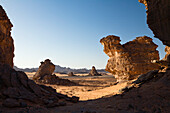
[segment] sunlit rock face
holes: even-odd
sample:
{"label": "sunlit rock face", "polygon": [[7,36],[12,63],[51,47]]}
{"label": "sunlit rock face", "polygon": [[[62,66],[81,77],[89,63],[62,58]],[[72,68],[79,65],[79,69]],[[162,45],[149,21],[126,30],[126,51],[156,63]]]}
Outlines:
{"label": "sunlit rock face", "polygon": [[41,65],[40,65],[38,70],[34,76],[33,78],[36,79],[40,79],[44,77],[46,75],[52,75],[52,73],[53,73],[55,69],[55,65],[48,59],[47,59],[43,62],[41,62]]}
{"label": "sunlit rock face", "polygon": [[2,7],[1,5],[0,8],[0,63],[5,64],[7,64],[11,66],[12,67],[13,67],[13,63],[14,51],[14,47],[13,40],[11,36],[11,29],[13,26],[9,19],[8,18],[3,8]]}
{"label": "sunlit rock face", "polygon": [[92,66],[92,68],[90,72],[89,73],[90,76],[100,76],[102,75],[98,73],[95,67],[96,66]]}
{"label": "sunlit rock face", "polygon": [[147,11],[146,10],[147,16],[147,23],[149,27],[153,32],[156,38],[159,38],[163,43],[164,44],[170,46],[170,12],[169,14],[170,8],[170,1],[168,0],[140,0],[138,1],[144,4],[145,4]]}
{"label": "sunlit rock face", "polygon": [[170,47],[166,46],[165,49],[166,54],[164,58],[163,59],[163,60],[167,60],[168,55],[170,55]]}
{"label": "sunlit rock face", "polygon": [[142,74],[155,69],[157,69],[160,67],[156,64],[153,64],[152,61],[155,60],[159,60],[159,54],[157,50],[156,49],[158,46],[152,42],[152,39],[146,36],[140,37],[138,37],[134,40],[121,45],[120,42],[121,41],[119,37],[111,35],[105,37],[100,40],[101,43],[104,47],[104,52],[110,57],[107,64],[106,68],[106,72],[107,71],[111,73],[116,77],[118,81],[134,79],[134,78],[138,77],[138,75]]}

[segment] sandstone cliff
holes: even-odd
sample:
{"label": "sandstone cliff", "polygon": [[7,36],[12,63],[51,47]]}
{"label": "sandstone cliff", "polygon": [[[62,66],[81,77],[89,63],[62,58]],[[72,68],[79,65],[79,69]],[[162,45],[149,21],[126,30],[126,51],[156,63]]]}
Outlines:
{"label": "sandstone cliff", "polygon": [[158,46],[152,42],[152,39],[146,36],[140,37],[138,37],[134,40],[129,42],[122,45],[120,44],[120,40],[121,41],[119,37],[111,35],[108,36],[103,38],[100,41],[104,47],[104,52],[110,57],[107,64],[106,69],[106,71],[110,72],[116,77],[118,81],[124,80],[128,80],[136,78],[139,75],[147,72],[151,70],[158,69],[158,65],[156,64],[151,63],[152,60],[159,60],[159,54],[157,50],[156,49]]}
{"label": "sandstone cliff", "polygon": [[1,5],[0,7],[0,63],[7,64],[11,66],[12,67],[13,67],[13,63],[14,51],[14,47],[13,40],[11,36],[11,29],[13,26],[9,19],[8,18],[3,8],[2,7]]}
{"label": "sandstone cliff", "polygon": [[169,9],[170,5],[170,1],[168,0],[139,0],[139,2],[140,2],[144,4],[145,4],[147,11],[146,10],[147,16],[147,23],[149,27],[153,32],[156,38],[159,38],[163,43],[164,44],[170,46],[170,17]]}

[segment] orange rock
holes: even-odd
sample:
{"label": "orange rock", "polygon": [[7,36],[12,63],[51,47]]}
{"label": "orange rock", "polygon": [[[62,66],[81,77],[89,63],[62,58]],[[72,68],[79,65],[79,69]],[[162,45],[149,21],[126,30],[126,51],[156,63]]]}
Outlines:
{"label": "orange rock", "polygon": [[159,54],[157,50],[156,49],[158,46],[152,42],[152,39],[146,36],[140,37],[138,37],[134,40],[126,43],[122,45],[120,43],[120,38],[116,36],[110,35],[109,36],[102,38],[100,41],[104,47],[104,52],[110,57],[107,64],[106,69],[106,71],[110,72],[116,77],[118,81],[125,80],[133,79],[137,77],[138,75],[146,73],[149,71],[153,70],[158,69],[159,66],[156,64],[154,64],[150,61],[155,60],[159,60]]}

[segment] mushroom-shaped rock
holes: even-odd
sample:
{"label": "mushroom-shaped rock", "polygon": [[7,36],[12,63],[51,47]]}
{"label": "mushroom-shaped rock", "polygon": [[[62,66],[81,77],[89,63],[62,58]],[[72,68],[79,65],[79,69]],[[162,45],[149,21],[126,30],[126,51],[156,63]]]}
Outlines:
{"label": "mushroom-shaped rock", "polygon": [[146,36],[140,37],[138,37],[134,40],[126,43],[122,45],[120,43],[120,38],[116,36],[112,35],[108,35],[110,36],[105,37],[100,40],[101,44],[104,45],[104,52],[110,57],[107,64],[106,69],[106,71],[111,72],[115,77],[118,81],[134,79],[134,78],[138,77],[138,75],[146,73],[152,70],[155,70],[159,68],[158,64],[155,64],[151,62],[154,60],[158,60],[159,58],[159,54],[157,50],[156,49],[158,46],[152,42],[152,39]]}

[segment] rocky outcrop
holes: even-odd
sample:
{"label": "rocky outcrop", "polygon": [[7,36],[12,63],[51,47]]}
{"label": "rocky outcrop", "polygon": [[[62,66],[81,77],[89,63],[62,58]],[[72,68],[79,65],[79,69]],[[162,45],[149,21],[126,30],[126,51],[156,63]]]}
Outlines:
{"label": "rocky outcrop", "polygon": [[167,60],[168,55],[170,55],[170,47],[168,46],[166,46],[165,49],[166,54],[164,58],[163,59],[163,60]]}
{"label": "rocky outcrop", "polygon": [[47,59],[43,62],[41,62],[41,65],[40,65],[38,70],[34,76],[33,75],[33,80],[38,83],[48,84],[63,85],[73,86],[78,85],[78,84],[71,81],[67,79],[64,79],[60,78],[54,74],[51,73],[53,73],[55,69],[55,65],[48,59]]}
{"label": "rocky outcrop", "polygon": [[[30,80],[25,73],[20,71],[16,71],[13,69],[8,65],[4,64],[0,64],[0,97],[1,103],[0,101],[0,106],[11,107],[27,107],[28,104],[34,105],[38,105],[46,107],[64,106],[63,105],[63,101],[66,105],[66,100],[73,102],[76,102],[75,99],[76,98],[78,102],[78,97],[69,97],[65,95],[59,94],[53,88],[41,85],[37,85],[34,81]],[[60,101],[62,98],[62,104],[61,101]]]}
{"label": "rocky outcrop", "polygon": [[52,73],[53,73],[55,69],[55,65],[48,59],[47,59],[43,62],[41,62],[41,65],[40,65],[38,70],[34,76],[33,75],[33,79],[37,80],[35,79],[41,79],[46,75],[52,75]]}
{"label": "rocky outcrop", "polygon": [[75,73],[72,72],[69,72],[68,75],[69,76],[77,76],[73,74]]}
{"label": "rocky outcrop", "polygon": [[120,42],[121,41],[119,37],[111,35],[105,37],[100,40],[101,43],[104,47],[104,52],[110,57],[107,64],[106,69],[106,71],[111,72],[115,77],[119,81],[124,80],[128,80],[136,78],[138,75],[146,73],[152,70],[158,69],[159,66],[158,65],[151,62],[153,60],[159,60],[159,54],[157,50],[156,49],[158,46],[152,42],[152,39],[146,36],[140,37],[138,37],[134,40],[121,45]]}
{"label": "rocky outcrop", "polygon": [[147,23],[149,27],[153,32],[156,38],[159,38],[163,43],[164,44],[170,46],[170,37],[169,39],[170,33],[170,15],[169,10],[170,4],[169,0],[140,0],[138,1],[144,4],[145,4],[147,11],[146,10],[147,16]]}
{"label": "rocky outcrop", "polygon": [[101,74],[99,74],[94,66],[92,66],[92,68],[89,74],[91,76],[101,76]]}
{"label": "rocky outcrop", "polygon": [[12,67],[13,67],[13,63],[14,51],[14,47],[13,40],[11,36],[11,29],[13,26],[9,19],[8,18],[3,8],[2,7],[1,5],[0,8],[0,63],[5,64],[7,64],[11,66]]}

